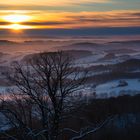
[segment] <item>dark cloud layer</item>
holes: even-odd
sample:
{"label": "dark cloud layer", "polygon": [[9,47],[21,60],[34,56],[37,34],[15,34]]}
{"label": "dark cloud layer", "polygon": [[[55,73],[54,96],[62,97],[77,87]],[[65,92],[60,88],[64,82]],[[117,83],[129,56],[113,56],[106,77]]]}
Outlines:
{"label": "dark cloud layer", "polygon": [[[22,36],[22,35],[29,36],[78,36],[76,35],[81,36],[95,36],[95,35],[97,36],[104,35],[102,36],[107,35],[140,35],[140,27],[117,27],[113,28],[87,28],[71,29],[42,29],[44,30],[40,29],[36,30],[32,29],[28,30],[24,30],[23,34],[19,35]],[[0,30],[0,35],[4,36],[5,35],[13,36],[13,33],[7,30]]]}

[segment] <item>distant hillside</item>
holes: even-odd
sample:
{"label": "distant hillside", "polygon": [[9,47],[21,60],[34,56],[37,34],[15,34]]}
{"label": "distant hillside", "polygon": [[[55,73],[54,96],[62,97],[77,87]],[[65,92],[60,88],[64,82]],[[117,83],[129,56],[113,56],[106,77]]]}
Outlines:
{"label": "distant hillside", "polygon": [[8,54],[1,52],[0,53],[0,58],[2,58],[4,56],[8,55]]}
{"label": "distant hillside", "polygon": [[122,54],[131,53],[136,53],[138,51],[131,49],[115,49],[111,50],[106,50],[106,52],[119,54],[124,53]]}
{"label": "distant hillside", "polygon": [[[92,55],[93,54],[89,51],[81,50],[67,50],[69,51],[65,51],[63,52],[67,54],[65,55],[68,55],[75,59],[78,59]],[[27,55],[22,59],[23,62],[27,62],[31,59],[36,57],[37,55],[38,57],[38,52],[37,54],[33,54]],[[46,52],[46,56],[48,54],[49,55],[51,53],[56,53],[54,52],[48,52],[47,54]]]}
{"label": "distant hillside", "polygon": [[14,44],[18,44],[20,43],[12,41],[6,40],[0,40],[0,45],[10,45]]}
{"label": "distant hillside", "polygon": [[81,42],[79,43],[74,43],[70,45],[66,46],[63,46],[55,49],[62,50],[91,50],[89,51],[97,49],[98,46],[98,50],[100,45],[95,43],[87,42]]}
{"label": "distant hillside", "polygon": [[87,45],[86,46],[88,45],[89,46],[97,46],[98,44],[97,43],[86,42],[82,42],[78,43],[75,43],[71,45],[83,46]]}
{"label": "distant hillside", "polygon": [[116,41],[110,42],[108,43],[117,44],[140,44],[140,40],[131,40],[129,41]]}
{"label": "distant hillside", "polygon": [[116,57],[115,53],[109,53],[107,54],[102,58],[98,60],[103,61],[101,60],[105,61],[103,60],[108,60],[116,58]]}
{"label": "distant hillside", "polygon": [[140,70],[140,59],[130,59],[128,60],[127,60],[123,62],[117,64],[105,65],[92,66],[88,68],[87,69],[94,72],[106,71],[109,72],[129,72],[137,70]]}

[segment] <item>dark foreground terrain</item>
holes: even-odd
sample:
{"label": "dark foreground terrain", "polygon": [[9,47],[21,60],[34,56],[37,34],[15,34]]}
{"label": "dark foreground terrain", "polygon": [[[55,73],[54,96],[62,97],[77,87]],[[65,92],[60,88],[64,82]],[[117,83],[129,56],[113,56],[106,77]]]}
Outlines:
{"label": "dark foreground terrain", "polygon": [[[80,128],[83,128],[83,132],[84,131],[90,132],[91,129],[95,127],[102,123],[105,120],[110,117],[112,119],[108,119],[105,123],[101,128],[94,132],[86,135],[81,138],[76,139],[79,140],[139,140],[140,138],[140,95],[133,96],[129,96],[128,95],[124,96],[121,96],[116,98],[102,99],[92,99],[90,102],[86,103],[82,103],[77,109],[72,111],[67,119],[62,123],[61,128],[69,128],[75,131],[76,132],[72,132],[68,130],[64,131],[59,137],[60,140],[72,140],[71,138],[79,135],[79,133],[82,129]],[[1,133],[0,136],[0,140],[7,140],[5,137],[5,133]],[[8,136],[9,135],[14,135],[14,129],[7,131]],[[19,136],[17,139],[20,140]],[[9,140],[13,140],[11,139],[13,138],[9,139]]]}
{"label": "dark foreground terrain", "polygon": [[[121,96],[117,98],[103,99],[92,100],[90,103],[78,111],[76,115],[78,119],[73,120],[72,118],[69,122],[69,124],[72,128],[74,127],[76,131],[77,130],[81,127],[85,127],[83,126],[87,123],[91,124],[89,123],[95,124],[103,122],[108,116],[115,116],[102,127],[94,133],[91,133],[85,137],[84,137],[80,140],[139,140],[140,138],[140,95],[136,95],[138,96]],[[66,138],[61,138],[64,139]]]}

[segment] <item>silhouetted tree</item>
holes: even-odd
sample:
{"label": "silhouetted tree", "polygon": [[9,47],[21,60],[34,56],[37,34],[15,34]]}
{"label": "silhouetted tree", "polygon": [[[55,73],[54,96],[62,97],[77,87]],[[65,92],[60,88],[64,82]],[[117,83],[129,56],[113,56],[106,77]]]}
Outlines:
{"label": "silhouetted tree", "polygon": [[[37,139],[38,137],[42,139],[53,140],[57,140],[60,132],[60,126],[61,122],[64,118],[69,110],[73,108],[73,103],[76,98],[77,91],[81,89],[84,82],[86,78],[86,72],[79,72],[79,68],[75,67],[73,59],[65,52],[59,52],[45,53],[46,52],[35,55],[27,62],[23,64],[17,62],[13,64],[13,71],[11,71],[8,77],[13,84],[17,86],[14,89],[11,94],[10,100],[3,98],[1,104],[1,111],[9,120],[9,121],[14,127],[17,131],[19,139]],[[35,127],[35,120],[39,121],[38,127]]]}

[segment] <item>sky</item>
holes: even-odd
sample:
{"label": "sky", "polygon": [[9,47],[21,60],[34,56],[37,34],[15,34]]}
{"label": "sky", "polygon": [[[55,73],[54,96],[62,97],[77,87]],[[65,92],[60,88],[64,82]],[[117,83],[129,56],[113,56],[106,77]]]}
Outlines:
{"label": "sky", "polygon": [[0,2],[0,32],[6,32],[11,30],[13,31],[24,31],[36,34],[40,33],[45,34],[44,30],[54,33],[56,32],[58,34],[64,33],[83,34],[85,31],[87,35],[92,33],[95,34],[99,30],[101,34],[106,32],[110,34],[112,33],[121,34],[140,34],[140,0],[82,0],[21,0],[23,1],[17,0],[4,0]]}

